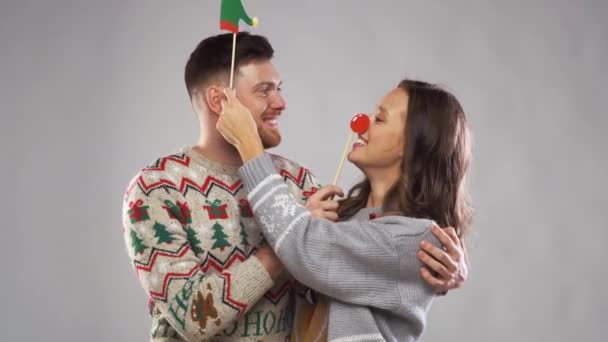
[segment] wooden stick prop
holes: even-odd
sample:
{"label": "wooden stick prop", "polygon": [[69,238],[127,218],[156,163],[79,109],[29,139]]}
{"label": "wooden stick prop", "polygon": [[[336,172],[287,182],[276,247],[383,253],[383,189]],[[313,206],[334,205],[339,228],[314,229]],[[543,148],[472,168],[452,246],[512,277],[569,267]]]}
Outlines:
{"label": "wooden stick prop", "polygon": [[360,113],[355,115],[351,120],[350,125],[351,131],[348,136],[347,140],[340,162],[335,176],[332,184],[336,186],[341,174],[343,167],[348,151],[351,146],[351,142],[354,134],[360,135],[364,133],[369,129],[370,119],[368,115]]}
{"label": "wooden stick prop", "polygon": [[341,174],[346,157],[348,152],[351,145],[351,141],[353,136],[353,132],[351,131],[348,136],[339,165],[333,181],[332,183],[333,185],[337,185],[337,183]]}
{"label": "wooden stick prop", "polygon": [[234,72],[235,62],[236,42],[237,34],[235,33],[233,33],[233,38],[232,53],[231,68],[230,75],[230,79],[229,88],[232,89],[233,89]]}
{"label": "wooden stick prop", "polygon": [[233,88],[234,84],[234,79],[235,59],[237,35],[239,31],[239,21],[242,20],[249,25],[253,27],[257,26],[259,21],[257,17],[251,18],[247,15],[241,0],[222,0],[221,4],[220,19],[220,29],[232,32],[233,34],[232,57],[231,61],[230,82],[230,88]]}

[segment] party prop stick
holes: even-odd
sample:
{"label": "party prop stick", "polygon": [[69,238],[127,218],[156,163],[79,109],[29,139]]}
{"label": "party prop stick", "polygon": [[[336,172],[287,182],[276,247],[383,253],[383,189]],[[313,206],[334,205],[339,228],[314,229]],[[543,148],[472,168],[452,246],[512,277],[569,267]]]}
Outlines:
{"label": "party prop stick", "polygon": [[354,132],[350,132],[348,136],[340,162],[336,173],[334,179],[332,183],[333,185],[337,185],[338,180],[343,168],[344,162],[346,158],[352,138]]}
{"label": "party prop stick", "polygon": [[232,58],[231,62],[230,81],[230,88],[233,88],[235,62],[236,40],[239,29],[239,21],[242,20],[249,25],[253,27],[257,26],[259,21],[257,17],[251,18],[248,16],[242,4],[242,0],[222,0],[221,4],[220,19],[220,29],[232,32],[233,34]]}
{"label": "party prop stick", "polygon": [[338,169],[334,178],[333,185],[337,185],[337,183],[341,174],[346,157],[354,134],[356,133],[357,135],[362,134],[368,130],[370,122],[369,116],[360,113],[356,115],[352,118],[350,123],[351,131],[348,136],[346,144],[339,164]]}
{"label": "party prop stick", "polygon": [[235,33],[233,33],[233,39],[232,52],[231,63],[229,87],[231,89],[233,89],[234,72],[235,62],[236,41],[237,34]]}

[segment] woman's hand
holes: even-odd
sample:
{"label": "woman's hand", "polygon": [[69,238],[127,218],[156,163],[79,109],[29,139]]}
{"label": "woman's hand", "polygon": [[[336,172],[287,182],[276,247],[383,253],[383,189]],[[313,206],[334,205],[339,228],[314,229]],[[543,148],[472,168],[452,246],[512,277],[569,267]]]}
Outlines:
{"label": "woman's hand", "polygon": [[226,99],[222,101],[222,109],[216,127],[225,139],[231,144],[235,146],[241,155],[244,163],[262,154],[264,150],[257,128],[256,123],[251,114],[248,108],[243,105],[236,97],[234,90],[230,89],[225,89]]}
{"label": "woman's hand", "polygon": [[333,200],[335,196],[343,197],[344,195],[343,191],[338,187],[333,185],[328,185],[317,191],[307,199],[305,207],[309,210],[312,218],[324,218],[334,222],[338,221],[338,216],[337,211],[339,204],[337,200]]}
{"label": "woman's hand", "polygon": [[455,232],[454,228],[450,227],[444,229],[434,226],[431,230],[434,235],[439,239],[445,248],[445,251],[426,241],[421,242],[421,250],[418,254],[419,259],[434,273],[429,272],[426,268],[421,268],[421,274],[425,281],[431,285],[441,294],[445,294],[449,290],[461,287],[468,277],[468,259],[464,245]]}

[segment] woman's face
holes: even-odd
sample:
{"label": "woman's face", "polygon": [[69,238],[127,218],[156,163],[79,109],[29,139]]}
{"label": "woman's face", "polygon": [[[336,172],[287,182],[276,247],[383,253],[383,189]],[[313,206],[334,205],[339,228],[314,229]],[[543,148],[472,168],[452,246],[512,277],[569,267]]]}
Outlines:
{"label": "woman's face", "polygon": [[408,104],[408,96],[405,90],[397,88],[385,95],[371,119],[369,129],[364,133],[359,135],[357,140],[353,145],[353,150],[348,154],[348,159],[363,171],[368,170],[377,169],[400,168],[401,163],[404,153],[404,138],[405,126]]}

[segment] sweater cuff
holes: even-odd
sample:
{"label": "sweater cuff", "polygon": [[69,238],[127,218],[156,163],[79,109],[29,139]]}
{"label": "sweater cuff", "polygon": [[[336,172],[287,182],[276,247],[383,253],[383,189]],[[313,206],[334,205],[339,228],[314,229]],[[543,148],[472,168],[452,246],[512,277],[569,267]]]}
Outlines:
{"label": "sweater cuff", "polygon": [[265,293],[275,285],[271,277],[258,258],[251,256],[238,267],[238,272],[228,272],[235,275],[233,280],[232,278],[231,290],[235,299],[241,302],[247,303],[249,308],[259,301]]}
{"label": "sweater cuff", "polygon": [[275,178],[280,178],[270,156],[266,152],[264,154],[250,161],[242,166],[238,171],[240,176],[243,180],[246,193],[250,193],[267,178],[272,175]]}

